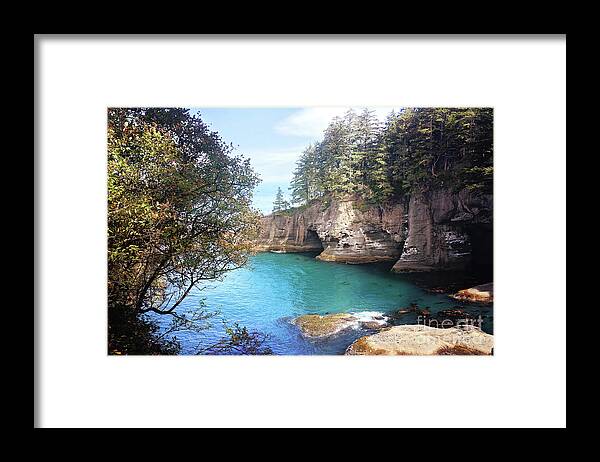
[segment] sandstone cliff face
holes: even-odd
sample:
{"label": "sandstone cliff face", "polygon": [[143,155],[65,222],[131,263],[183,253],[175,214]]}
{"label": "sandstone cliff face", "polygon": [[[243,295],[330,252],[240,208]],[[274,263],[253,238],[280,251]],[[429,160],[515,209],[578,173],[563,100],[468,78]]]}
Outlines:
{"label": "sandstone cliff face", "polygon": [[408,222],[408,235],[400,258],[392,270],[396,272],[415,271],[427,271],[439,269],[460,269],[470,263],[474,252],[479,256],[483,253],[490,253],[489,257],[491,261],[492,201],[491,196],[472,193],[466,189],[454,194],[448,191],[439,190],[426,193],[413,194],[410,200]]}
{"label": "sandstone cliff face", "polygon": [[288,252],[319,251],[319,260],[351,263],[366,263],[390,260],[396,261],[392,270],[396,272],[407,272],[462,268],[476,258],[491,262],[492,210],[492,197],[463,190],[458,193],[442,190],[413,194],[407,204],[401,203],[364,208],[356,198],[344,200],[316,201],[301,210],[288,214],[274,214],[263,217],[261,233],[255,249]]}
{"label": "sandstone cliff face", "polygon": [[322,251],[317,258],[326,261],[333,261],[349,263],[366,263],[387,260],[396,260],[401,254],[403,242],[406,236],[405,213],[401,204],[385,207],[376,206],[362,210],[355,198],[346,200],[332,200],[329,204],[319,201],[314,202],[309,206],[292,214],[273,214],[263,218],[257,249],[289,252]]}
{"label": "sandstone cliff face", "polygon": [[314,221],[318,218],[318,206],[314,205],[304,211],[290,215],[275,214],[266,216],[262,218],[259,238],[255,248],[260,251],[304,252],[315,251],[323,251],[323,246],[321,241],[315,231]]}

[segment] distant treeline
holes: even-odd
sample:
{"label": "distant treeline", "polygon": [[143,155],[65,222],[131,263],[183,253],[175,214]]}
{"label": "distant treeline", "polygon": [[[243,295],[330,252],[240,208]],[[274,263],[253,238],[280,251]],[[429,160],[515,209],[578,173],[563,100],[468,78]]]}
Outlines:
{"label": "distant treeline", "polygon": [[406,108],[389,114],[383,124],[379,121],[372,110],[366,109],[358,114],[350,109],[343,117],[335,117],[326,129],[322,140],[307,147],[298,159],[290,189],[293,205],[302,205],[326,195],[341,197],[357,193],[367,202],[380,203],[409,194],[413,190],[440,187],[480,189],[485,192],[491,192],[493,171],[493,110],[489,108]]}

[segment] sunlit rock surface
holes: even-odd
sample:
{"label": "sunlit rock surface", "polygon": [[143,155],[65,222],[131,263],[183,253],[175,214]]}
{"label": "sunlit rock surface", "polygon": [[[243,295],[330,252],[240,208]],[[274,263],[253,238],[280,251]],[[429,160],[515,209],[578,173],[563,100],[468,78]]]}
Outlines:
{"label": "sunlit rock surface", "polygon": [[399,201],[375,206],[367,205],[357,196],[341,199],[327,198],[313,201],[309,205],[288,211],[269,215],[262,218],[260,234],[255,246],[258,251],[293,252],[319,252],[318,259],[324,261],[358,264],[385,261],[395,261],[392,272],[411,272],[462,269],[473,262],[490,266],[492,259],[492,196],[465,190],[460,191],[438,190],[415,193]]}
{"label": "sunlit rock surface", "polygon": [[346,351],[346,355],[491,355],[493,348],[493,336],[483,332],[476,327],[470,326],[458,328],[454,327],[446,329],[436,328],[423,325],[402,325],[385,329],[375,334],[362,337],[351,344]]}
{"label": "sunlit rock surface", "polygon": [[470,288],[461,290],[456,293],[452,297],[458,300],[482,303],[493,303],[493,283],[487,283]]}
{"label": "sunlit rock surface", "polygon": [[290,252],[321,251],[317,258],[321,260],[348,263],[370,263],[380,261],[396,260],[400,255],[406,231],[403,205],[362,207],[360,201],[352,199],[346,200],[314,201],[311,205],[290,213],[273,214],[263,217],[260,235],[256,245],[257,250]]}
{"label": "sunlit rock surface", "polygon": [[351,328],[380,329],[387,325],[388,318],[377,312],[360,312],[358,313],[339,313],[322,315],[316,314],[308,314],[300,316],[292,320],[292,324],[296,325],[304,336],[313,338],[330,336]]}

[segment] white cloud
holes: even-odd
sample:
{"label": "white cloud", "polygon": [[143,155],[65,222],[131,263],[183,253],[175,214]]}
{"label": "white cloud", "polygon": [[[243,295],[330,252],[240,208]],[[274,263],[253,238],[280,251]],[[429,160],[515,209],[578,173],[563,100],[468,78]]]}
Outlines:
{"label": "white cloud", "polygon": [[243,152],[244,156],[250,158],[253,166],[258,169],[266,168],[270,170],[274,168],[283,166],[284,165],[293,165],[300,155],[307,146],[298,146],[298,147],[286,149],[261,150],[253,151],[247,151]]}
{"label": "white cloud", "polygon": [[[337,116],[343,116],[351,107],[315,107],[301,109],[288,116],[275,126],[275,130],[280,133],[286,135],[309,137],[315,139],[321,139],[324,131],[332,119]],[[375,107],[371,108],[380,120],[384,120],[387,115],[395,108],[392,107]],[[352,107],[357,112],[361,111],[364,107]]]}
{"label": "white cloud", "polygon": [[242,153],[251,160],[251,165],[261,178],[261,187],[276,185],[280,186],[286,190],[293,176],[296,161],[306,146],[299,146],[295,148],[249,151]]}
{"label": "white cloud", "polygon": [[285,135],[300,136],[304,136],[314,138],[320,138],[328,124],[335,116],[342,115],[346,112],[348,108],[338,107],[328,108],[325,107],[321,108],[307,108],[299,110],[282,120],[275,128],[278,132]]}

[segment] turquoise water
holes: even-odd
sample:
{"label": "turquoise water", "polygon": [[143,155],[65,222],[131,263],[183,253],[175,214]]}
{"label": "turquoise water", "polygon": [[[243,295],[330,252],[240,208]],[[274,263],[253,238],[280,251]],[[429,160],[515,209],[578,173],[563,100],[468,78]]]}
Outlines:
{"label": "turquoise water", "polygon": [[[271,348],[274,354],[342,354],[353,340],[370,332],[356,329],[325,339],[306,339],[300,335],[297,328],[289,322],[294,317],[304,314],[373,311],[390,314],[413,303],[434,313],[440,310],[460,306],[478,309],[483,313],[483,329],[490,332],[492,328],[492,308],[457,302],[444,294],[432,293],[419,287],[411,276],[390,273],[391,264],[354,265],[317,261],[312,254],[288,254],[260,253],[252,257],[246,267],[228,273],[223,280],[212,283],[190,294],[183,303],[182,311],[194,310],[203,298],[207,310],[220,312],[211,321],[211,327],[201,332],[185,331],[175,334],[181,345],[181,354],[195,354],[199,347],[210,345],[223,336],[224,329],[221,321],[236,322],[252,331],[257,331],[267,335],[266,345]],[[395,322],[399,324],[417,324],[417,316],[414,312],[400,316]]]}

